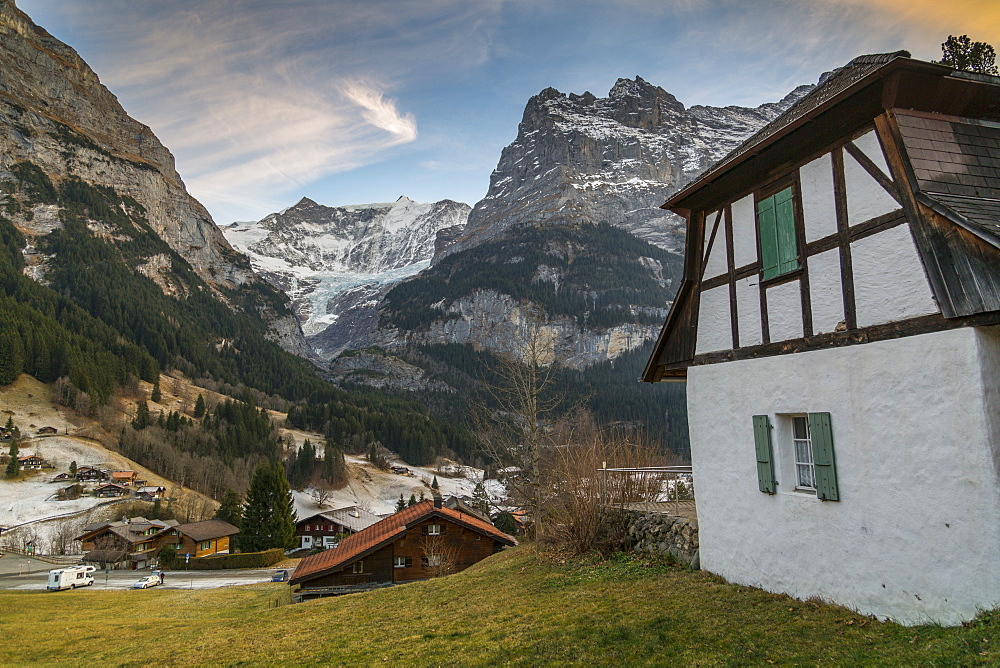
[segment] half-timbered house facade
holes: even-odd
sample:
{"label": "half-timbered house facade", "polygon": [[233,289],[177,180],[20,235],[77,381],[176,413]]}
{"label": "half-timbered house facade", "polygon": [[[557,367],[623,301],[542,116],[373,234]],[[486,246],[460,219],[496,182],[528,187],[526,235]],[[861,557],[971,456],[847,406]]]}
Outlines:
{"label": "half-timbered house facade", "polygon": [[1000,78],[958,71],[942,65],[917,61],[904,52],[860,57],[828,76],[816,89],[663,205],[688,219],[684,279],[643,376],[647,382],[686,381],[692,461],[697,486],[701,567],[735,581],[803,597],[818,597],[906,623],[957,623],[1000,604],[1000,285]]}

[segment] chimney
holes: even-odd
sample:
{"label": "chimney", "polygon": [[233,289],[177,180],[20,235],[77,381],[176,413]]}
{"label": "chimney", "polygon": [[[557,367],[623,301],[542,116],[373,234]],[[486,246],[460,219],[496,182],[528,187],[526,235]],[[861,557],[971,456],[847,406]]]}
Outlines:
{"label": "chimney", "polygon": [[442,508],[442,498],[441,494],[436,491],[432,492],[433,503],[435,508]]}

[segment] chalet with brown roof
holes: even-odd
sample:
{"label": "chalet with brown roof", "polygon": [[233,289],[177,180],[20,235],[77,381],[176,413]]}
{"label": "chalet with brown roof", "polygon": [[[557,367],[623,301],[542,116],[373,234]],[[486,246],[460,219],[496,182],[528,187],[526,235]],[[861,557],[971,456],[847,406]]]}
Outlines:
{"label": "chalet with brown roof", "polygon": [[129,471],[115,471],[111,472],[111,481],[115,483],[128,486],[132,486],[135,482],[137,475],[136,471],[127,470]]}
{"label": "chalet with brown roof", "polygon": [[[151,520],[141,517],[135,517],[113,522],[98,522],[85,526],[83,534],[74,539],[81,541],[83,551],[88,552],[84,560],[119,563],[122,567],[136,569],[151,566],[153,561],[165,543],[167,532],[179,523],[175,520]],[[111,552],[126,552],[126,559],[113,559]],[[107,554],[100,554],[101,559],[90,553],[96,550],[103,551]]]}
{"label": "chalet with brown roof", "polygon": [[439,497],[435,501],[427,500],[396,513],[345,539],[336,548],[302,559],[288,583],[302,585],[303,589],[318,589],[356,585],[389,584],[425,579],[460,571],[506,547],[516,545],[515,540],[477,517],[441,506]]}
{"label": "chalet with brown roof", "polygon": [[77,468],[76,477],[77,480],[83,482],[102,481],[108,479],[108,473],[105,471],[94,467],[82,466]]}
{"label": "chalet with brown roof", "polygon": [[162,486],[140,486],[136,488],[135,493],[136,498],[146,501],[153,501],[156,499],[163,498],[165,494],[166,488]]}
{"label": "chalet with brown roof", "polygon": [[193,557],[202,557],[217,554],[228,554],[231,546],[231,538],[240,532],[238,528],[217,518],[175,526],[167,533],[166,542],[174,545],[178,555],[189,555]]}
{"label": "chalet with brown roof", "polygon": [[37,434],[40,436],[47,436],[56,435],[58,432],[57,428],[50,426],[45,426],[37,430]]}
{"label": "chalet with brown roof", "polygon": [[94,490],[94,496],[105,498],[118,497],[128,495],[129,491],[128,487],[114,483],[106,483],[99,486]]}
{"label": "chalet with brown roof", "polygon": [[21,470],[38,470],[42,468],[51,468],[46,460],[36,455],[28,455],[23,457],[18,457],[18,464]]}
{"label": "chalet with brown roof", "polygon": [[327,549],[334,547],[341,537],[356,533],[380,521],[381,517],[356,506],[350,506],[340,509],[321,512],[298,521],[296,525],[296,533],[302,549],[310,549],[314,548]]}

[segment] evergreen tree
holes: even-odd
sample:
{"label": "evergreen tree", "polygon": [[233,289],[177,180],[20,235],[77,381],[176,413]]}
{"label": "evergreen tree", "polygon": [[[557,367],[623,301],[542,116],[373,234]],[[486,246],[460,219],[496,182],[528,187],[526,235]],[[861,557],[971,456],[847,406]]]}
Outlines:
{"label": "evergreen tree", "polygon": [[292,548],[295,543],[295,517],[293,500],[283,466],[279,463],[264,463],[257,467],[251,482],[243,512],[241,525],[240,546],[243,551],[259,551],[275,548]]}
{"label": "evergreen tree", "polygon": [[481,480],[477,482],[472,495],[477,509],[484,514],[488,514],[489,510],[489,498],[485,488],[484,482]]}
{"label": "evergreen tree", "polygon": [[227,489],[223,497],[221,504],[214,517],[227,522],[240,528],[242,520],[242,500],[237,492],[231,489]]}
{"label": "evergreen tree", "polygon": [[201,419],[205,415],[206,411],[206,406],[205,401],[203,395],[199,394],[194,408],[193,417],[196,419]]}
{"label": "evergreen tree", "polygon": [[347,481],[347,474],[346,463],[342,449],[327,442],[324,447],[323,473],[322,478],[336,487],[342,486]]}
{"label": "evergreen tree", "polygon": [[69,468],[69,472],[71,476],[75,478],[77,471],[78,467],[76,462],[74,459],[70,464]]}
{"label": "evergreen tree", "polygon": [[12,439],[9,448],[8,453],[11,458],[16,459],[19,453],[19,445],[16,437]]}
{"label": "evergreen tree", "polygon": [[160,388],[159,383],[159,379],[157,379],[154,384],[152,390],[150,398],[154,403],[160,403],[162,397]]}
{"label": "evergreen tree", "polygon": [[151,420],[149,410],[146,401],[139,401],[137,404],[137,411],[136,416],[132,423],[133,428],[138,431],[146,428],[151,424]]}
{"label": "evergreen tree", "polygon": [[13,423],[12,416],[9,416],[4,428],[7,432],[13,433],[15,428]]}
{"label": "evergreen tree", "polygon": [[19,466],[16,457],[11,459],[8,463],[6,467],[5,474],[7,479],[12,479],[17,477],[19,472]]}
{"label": "evergreen tree", "polygon": [[12,328],[0,329],[0,385],[7,385],[15,381],[24,369],[25,357],[23,345],[21,338]]}
{"label": "evergreen tree", "polygon": [[411,495],[408,501],[407,506],[408,507],[412,507],[410,506],[416,505],[417,501],[415,495],[411,493]]}
{"label": "evergreen tree", "polygon": [[403,497],[401,492],[396,505],[396,512],[399,512],[403,510],[407,507],[407,504]]}
{"label": "evergreen tree", "polygon": [[996,54],[994,49],[989,43],[978,41],[972,41],[967,35],[957,36],[949,35],[947,41],[942,44],[942,58],[940,63],[956,69],[994,75],[998,73],[995,63]]}
{"label": "evergreen tree", "polygon": [[439,484],[436,475],[435,475],[432,482],[431,487],[434,490],[439,490]]}

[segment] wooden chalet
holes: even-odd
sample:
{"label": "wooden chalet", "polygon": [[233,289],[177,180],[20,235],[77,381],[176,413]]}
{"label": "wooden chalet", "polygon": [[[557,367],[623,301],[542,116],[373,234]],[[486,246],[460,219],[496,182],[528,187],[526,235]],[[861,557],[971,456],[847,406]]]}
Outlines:
{"label": "wooden chalet", "polygon": [[108,473],[105,471],[94,467],[82,466],[77,468],[76,477],[77,481],[85,482],[102,481],[108,479]]}
{"label": "wooden chalet", "polygon": [[164,498],[165,494],[166,488],[162,486],[150,486],[140,486],[135,489],[135,497],[144,501],[153,501],[160,498]]}
{"label": "wooden chalet", "polygon": [[1000,603],[1000,291],[1000,77],[958,71],[899,53],[862,56],[830,74],[808,95],[679,192],[663,205],[688,220],[684,278],[642,378],[647,382],[686,381],[693,474],[697,481],[701,566],[734,581],[806,598],[817,597],[904,623],[958,623]]}
{"label": "wooden chalet", "polygon": [[238,528],[222,520],[215,519],[201,521],[174,526],[166,534],[165,542],[174,545],[177,554],[181,556],[202,557],[217,554],[229,554],[231,547],[231,538],[239,533]]}
{"label": "wooden chalet", "polygon": [[58,429],[54,427],[50,426],[43,426],[36,431],[39,436],[50,436],[58,434]]}
{"label": "wooden chalet", "polygon": [[381,583],[398,583],[430,578],[449,572],[460,571],[507,546],[516,545],[515,540],[477,517],[443,507],[438,496],[436,501],[427,500],[396,513],[341,541],[337,547],[305,558],[298,565],[289,582],[307,589],[319,590],[348,586],[363,586]]}
{"label": "wooden chalet", "polygon": [[350,506],[343,508],[319,513],[297,521],[295,534],[299,538],[300,549],[329,549],[336,546],[341,537],[356,533],[380,521],[381,517],[356,506]]}
{"label": "wooden chalet", "polygon": [[[124,568],[139,569],[152,566],[157,555],[167,542],[168,532],[179,524],[176,520],[151,520],[141,517],[135,517],[113,522],[96,522],[84,527],[84,533],[75,539],[81,542],[85,554],[84,561],[112,563]],[[113,558],[115,552],[125,552],[125,557]],[[96,550],[98,554],[90,554]]]}
{"label": "wooden chalet", "polygon": [[127,486],[131,486],[134,485],[137,475],[135,471],[128,470],[126,471],[112,471],[110,475],[111,482]]}
{"label": "wooden chalet", "polygon": [[43,468],[51,468],[48,462],[43,458],[36,455],[28,455],[18,458],[18,465],[21,470],[39,470]]}
{"label": "wooden chalet", "polygon": [[126,486],[115,483],[105,483],[95,488],[93,492],[95,496],[105,498],[119,497],[128,495],[130,493],[130,489]]}

